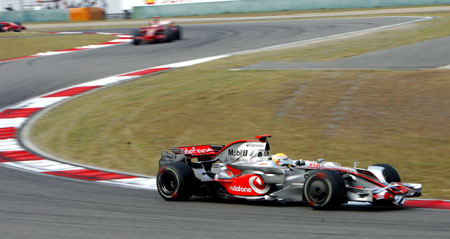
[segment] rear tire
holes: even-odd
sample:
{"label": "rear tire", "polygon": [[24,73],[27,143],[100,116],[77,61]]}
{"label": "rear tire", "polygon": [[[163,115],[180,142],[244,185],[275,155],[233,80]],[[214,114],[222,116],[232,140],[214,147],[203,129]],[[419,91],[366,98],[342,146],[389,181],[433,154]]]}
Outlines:
{"label": "rear tire", "polygon": [[189,200],[192,196],[195,190],[197,182],[194,173],[191,168],[187,164],[181,163],[171,163],[160,168],[157,177],[157,186],[159,194],[167,201],[180,201]]}
{"label": "rear tire", "polygon": [[329,170],[317,170],[311,172],[310,176],[306,179],[303,192],[305,200],[312,208],[317,209],[332,209],[337,207],[346,201],[346,189],[345,184],[343,179],[337,171]]}
{"label": "rear tire", "polygon": [[384,167],[383,173],[384,179],[385,177],[386,182],[390,183],[393,182],[401,182],[401,179],[396,169],[391,166],[387,164],[376,164],[372,166]]}
{"label": "rear tire", "polygon": [[172,42],[174,38],[174,34],[170,28],[168,27],[167,26],[164,30],[164,34],[166,37],[166,42]]}

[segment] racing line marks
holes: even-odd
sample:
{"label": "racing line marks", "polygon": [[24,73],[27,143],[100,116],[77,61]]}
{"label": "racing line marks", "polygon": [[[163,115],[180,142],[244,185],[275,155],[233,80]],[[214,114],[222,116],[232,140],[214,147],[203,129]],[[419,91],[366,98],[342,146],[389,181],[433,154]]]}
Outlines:
{"label": "racing line marks", "polygon": [[[89,91],[102,87],[173,69],[190,66],[231,56],[275,48],[280,46],[270,47],[209,57],[164,65],[108,77],[96,80],[46,94],[39,97],[33,98],[9,107],[0,112],[0,163],[19,169],[43,173],[49,175],[68,178],[112,184],[128,187],[147,189],[156,189],[156,185],[155,178],[151,177],[109,171],[62,161],[54,159],[54,157],[43,157],[25,147],[20,140],[20,136],[19,132],[32,117],[46,108]],[[86,46],[63,50],[44,53],[39,53],[31,56],[15,58],[1,61],[3,62],[54,55],[84,50],[93,49],[121,44],[131,41],[131,36],[123,34],[112,34],[117,36],[118,39],[102,44]],[[441,208],[450,209],[450,202],[436,200],[432,202],[420,200],[420,203],[410,201],[407,202],[407,206],[433,208]],[[61,32],[58,34],[81,34],[72,32]],[[302,90],[301,86],[294,94],[300,94]],[[307,40],[308,42],[322,39],[324,38]],[[297,44],[302,42],[297,42],[283,45]],[[327,37],[327,38],[336,37],[343,34]],[[417,22],[418,20],[414,20],[407,23]],[[94,33],[97,34],[109,34],[111,33]],[[364,30],[360,32],[365,32],[370,30]],[[424,18],[419,21],[429,19]]]}

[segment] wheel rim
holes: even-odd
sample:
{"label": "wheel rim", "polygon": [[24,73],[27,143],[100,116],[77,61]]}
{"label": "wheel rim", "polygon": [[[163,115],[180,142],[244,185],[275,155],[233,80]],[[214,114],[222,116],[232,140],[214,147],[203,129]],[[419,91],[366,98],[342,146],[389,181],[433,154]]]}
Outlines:
{"label": "wheel rim", "polygon": [[161,175],[161,176],[159,184],[160,184],[160,188],[164,195],[171,196],[177,191],[178,187],[178,182],[176,176],[171,172],[166,172]]}
{"label": "wheel rim", "polygon": [[328,195],[329,194],[327,185],[326,184],[323,180],[319,179],[320,180],[315,180],[312,182],[311,183],[308,192],[309,195],[311,200],[316,203],[320,204],[321,202],[325,201]]}

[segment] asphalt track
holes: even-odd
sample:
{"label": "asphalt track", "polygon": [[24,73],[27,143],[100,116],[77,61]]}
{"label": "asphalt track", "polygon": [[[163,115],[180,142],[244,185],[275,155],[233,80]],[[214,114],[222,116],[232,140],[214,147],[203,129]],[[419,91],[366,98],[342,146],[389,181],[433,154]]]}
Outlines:
{"label": "asphalt track", "polygon": [[[374,208],[363,206],[346,206],[334,211],[315,211],[306,206],[291,205],[218,202],[193,200],[188,202],[165,202],[155,191],[139,190],[46,176],[0,167],[0,238],[175,238],[349,238],[376,238],[385,237],[408,238],[449,238],[450,211],[446,210]],[[185,39],[174,43],[142,46],[124,45],[61,55],[4,63],[0,63],[0,108],[42,94],[65,87],[108,76],[164,64],[309,39],[403,22],[412,18],[367,18],[363,19],[316,20],[200,25],[185,26]],[[130,29],[115,29],[110,31],[128,33]]]}
{"label": "asphalt track", "polygon": [[435,68],[448,66],[450,62],[450,37],[442,37],[444,38],[435,39],[405,46],[397,47],[392,49],[373,52],[329,62],[262,62],[252,65],[243,67],[242,69],[249,70],[287,70],[310,69],[379,69],[402,70],[415,70]]}

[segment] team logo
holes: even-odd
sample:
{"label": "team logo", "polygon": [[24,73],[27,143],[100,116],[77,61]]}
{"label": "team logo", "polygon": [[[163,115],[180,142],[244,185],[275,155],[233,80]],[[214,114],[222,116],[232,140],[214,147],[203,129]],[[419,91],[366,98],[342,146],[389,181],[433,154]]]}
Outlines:
{"label": "team logo", "polygon": [[229,149],[228,151],[228,155],[231,156],[239,156],[237,157],[243,156],[247,156],[248,154],[248,150],[241,150],[233,149]]}
{"label": "team logo", "polygon": [[[270,188],[270,186],[268,185],[264,185],[259,176],[252,176],[249,180],[249,184],[250,186],[254,191],[255,192],[259,194],[264,194],[268,192]],[[256,182],[256,186],[255,184]]]}

